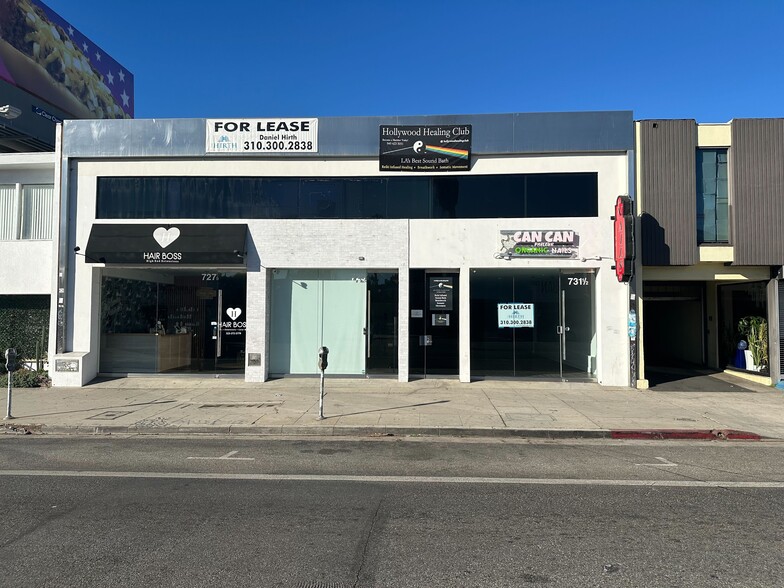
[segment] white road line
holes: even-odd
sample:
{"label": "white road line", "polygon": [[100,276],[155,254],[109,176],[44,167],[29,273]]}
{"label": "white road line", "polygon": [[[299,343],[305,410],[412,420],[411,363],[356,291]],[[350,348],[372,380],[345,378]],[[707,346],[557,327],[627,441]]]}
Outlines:
{"label": "white road line", "polygon": [[235,457],[231,457],[240,451],[236,450],[228,453],[222,456],[218,457],[187,457],[188,460],[236,460],[255,461],[255,458]]}
{"label": "white road line", "polygon": [[667,487],[728,488],[784,488],[784,482],[776,481],[763,482],[747,481],[650,480],[567,479],[557,478],[506,478],[482,477],[387,476],[325,475],[267,474],[196,473],[192,472],[148,472],[92,471],[30,470],[0,470],[0,477],[76,477],[162,479],[194,479],[217,480],[346,482],[373,483],[470,484],[543,485],[596,486],[644,486]]}
{"label": "white road line", "polygon": [[667,467],[677,467],[678,464],[672,462],[662,457],[654,457],[661,462],[659,463],[639,463],[634,465],[641,466]]}

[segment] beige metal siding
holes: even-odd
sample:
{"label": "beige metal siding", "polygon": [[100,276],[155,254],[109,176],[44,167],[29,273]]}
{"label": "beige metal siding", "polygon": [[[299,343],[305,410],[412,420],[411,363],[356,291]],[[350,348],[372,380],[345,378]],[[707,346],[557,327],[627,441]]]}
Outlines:
{"label": "beige metal siding", "polygon": [[641,253],[643,265],[692,265],[698,262],[698,253],[696,223],[696,164],[697,126],[695,120],[643,120],[639,124],[641,165],[640,173],[641,181]]}
{"label": "beige metal siding", "polygon": [[735,252],[735,265],[780,265],[784,263],[784,119],[737,119],[732,122],[732,145],[729,159],[731,190],[731,203],[732,241]]}

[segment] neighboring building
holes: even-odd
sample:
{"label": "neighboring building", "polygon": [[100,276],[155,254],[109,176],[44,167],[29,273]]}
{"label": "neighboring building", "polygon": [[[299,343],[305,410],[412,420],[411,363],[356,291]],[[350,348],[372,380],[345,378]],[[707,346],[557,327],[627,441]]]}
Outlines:
{"label": "neighboring building", "polygon": [[59,205],[65,224],[55,230],[59,282],[53,286],[51,354],[57,361],[51,373],[55,385],[83,385],[100,373],[192,373],[237,374],[258,382],[280,375],[317,373],[317,351],[322,344],[330,349],[328,373],[357,376],[458,377],[463,381],[485,377],[585,380],[613,386],[627,386],[633,376],[627,323],[631,291],[613,271],[613,220],[616,197],[633,192],[634,132],[631,112],[567,113],[298,119],[65,121],[57,155],[63,171]]}
{"label": "neighboring building", "polygon": [[[784,258],[784,119],[737,119],[725,124],[699,124],[692,120],[645,120],[636,122],[637,166],[637,212],[640,217],[638,245],[637,282],[641,300],[639,372],[642,386],[647,385],[647,374],[660,369],[708,367],[721,370],[728,368],[765,383],[777,383],[781,378],[781,322],[784,294],[781,281]],[[739,340],[749,338],[738,331],[738,324],[744,317],[760,317],[766,321],[769,343],[767,365],[756,371],[738,350]]]}
{"label": "neighboring building", "polygon": [[81,32],[40,0],[0,0],[0,152],[54,151],[56,124],[66,119],[132,118],[134,113],[134,82],[132,74]]}
{"label": "neighboring building", "polygon": [[23,153],[17,154],[0,154],[0,352],[14,346],[25,359],[45,358],[48,345],[50,299],[54,274],[54,250],[52,236],[58,217],[55,207],[55,153]]}
{"label": "neighboring building", "polygon": [[132,118],[134,110],[134,83],[132,74],[72,25],[39,0],[0,0],[0,262],[0,351],[13,346],[28,361],[46,359],[55,253],[52,238],[60,218],[54,187],[60,183],[54,153],[57,124],[67,119]]}

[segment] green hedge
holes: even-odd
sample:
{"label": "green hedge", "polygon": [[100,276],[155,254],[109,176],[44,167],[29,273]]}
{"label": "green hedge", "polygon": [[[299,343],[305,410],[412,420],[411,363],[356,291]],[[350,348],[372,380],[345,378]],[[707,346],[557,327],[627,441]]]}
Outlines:
{"label": "green hedge", "polygon": [[[49,387],[51,381],[47,372],[43,370],[39,371],[33,370],[18,370],[12,373],[12,388],[24,388]],[[0,376],[0,392],[7,389],[8,383],[8,374],[6,373]]]}
{"label": "green hedge", "polygon": [[[47,359],[50,306],[50,297],[46,295],[6,295],[0,297],[0,355],[8,348],[15,348],[20,360],[34,361]],[[0,372],[5,372],[5,363],[4,358],[0,366]]]}

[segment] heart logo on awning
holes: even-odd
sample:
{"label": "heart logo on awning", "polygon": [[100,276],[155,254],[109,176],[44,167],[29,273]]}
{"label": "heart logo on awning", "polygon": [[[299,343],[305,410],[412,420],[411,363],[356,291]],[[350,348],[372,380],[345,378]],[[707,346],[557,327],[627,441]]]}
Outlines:
{"label": "heart logo on awning", "polygon": [[164,249],[173,243],[180,235],[180,231],[178,228],[174,227],[167,229],[163,227],[158,227],[153,232],[153,236],[159,245]]}
{"label": "heart logo on awning", "polygon": [[241,315],[242,311],[240,308],[228,308],[226,311],[227,315],[233,320],[235,320]]}

